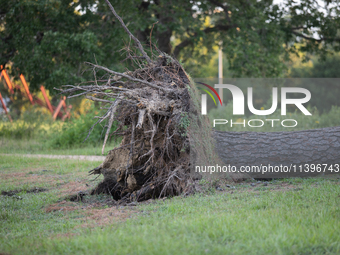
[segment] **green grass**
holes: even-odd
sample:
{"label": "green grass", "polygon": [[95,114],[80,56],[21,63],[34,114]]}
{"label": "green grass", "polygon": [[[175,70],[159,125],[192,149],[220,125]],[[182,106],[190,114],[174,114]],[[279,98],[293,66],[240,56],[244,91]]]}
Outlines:
{"label": "green grass", "polygon": [[[60,159],[34,158],[25,157],[17,156],[4,156],[0,155],[0,174],[13,174],[25,172],[29,171],[30,172],[35,171],[48,170],[48,173],[55,174],[61,174],[76,175],[79,173],[84,173],[90,169],[98,166],[101,162],[100,161],[96,162],[65,159],[60,160]],[[0,179],[0,191],[10,183],[3,179]],[[32,171],[29,170],[32,169]]]}
{"label": "green grass", "polygon": [[[46,183],[45,187],[49,187],[49,192],[34,194],[20,194],[22,199],[0,196],[0,252],[15,254],[340,254],[340,206],[339,202],[340,192],[339,179],[311,179],[293,179],[270,182],[267,187],[261,184],[251,187],[249,183],[235,184],[235,189],[226,189],[222,192],[212,192],[208,194],[197,194],[186,198],[180,197],[158,201],[151,204],[140,204],[135,209],[138,213],[126,221],[114,222],[104,227],[79,228],[84,216],[84,210],[46,213],[43,209],[48,205],[56,202],[60,197],[57,185],[51,187]],[[85,173],[89,168],[97,166],[98,162],[81,162],[73,160],[61,160],[18,158],[0,156],[0,190],[19,188],[14,185],[15,181],[2,180],[5,173],[40,172],[44,168],[52,171],[41,175],[41,179],[50,174],[63,183],[78,178],[87,181]],[[111,210],[126,210],[127,206],[123,208],[118,207]],[[70,233],[78,235],[74,236],[62,236]],[[62,233],[61,237],[55,236]]]}
{"label": "green grass", "polygon": [[[77,145],[61,148],[53,148],[44,141],[37,139],[17,139],[0,137],[0,153],[11,154],[40,154],[63,155],[101,155],[102,148],[102,144],[98,142],[98,145],[87,144]],[[105,156],[108,151],[113,149],[114,147],[118,146],[118,142],[113,141],[107,144],[105,148]]]}
{"label": "green grass", "polygon": [[[34,250],[34,247],[30,247],[24,242],[29,242],[37,238],[52,236],[57,234],[82,232],[82,229],[75,229],[75,226],[79,225],[79,217],[83,217],[78,211],[68,212],[54,212],[46,213],[44,209],[47,206],[57,202],[62,197],[58,188],[72,181],[80,181],[87,182],[92,188],[95,184],[90,181],[94,177],[88,177],[87,172],[100,164],[102,162],[94,162],[74,160],[63,160],[35,159],[23,157],[4,156],[0,156],[0,194],[2,191],[19,190],[23,190],[14,196],[0,196],[0,253],[5,251],[17,254],[27,253],[24,250],[29,248]],[[35,187],[47,188],[49,192],[33,193],[28,193],[25,191]],[[30,181],[32,176],[36,177],[34,182]]]}

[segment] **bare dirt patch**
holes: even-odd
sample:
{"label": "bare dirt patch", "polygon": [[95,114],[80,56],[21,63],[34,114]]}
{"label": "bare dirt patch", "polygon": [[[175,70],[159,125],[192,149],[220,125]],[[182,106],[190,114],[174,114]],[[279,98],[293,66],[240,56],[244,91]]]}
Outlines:
{"label": "bare dirt patch", "polygon": [[49,190],[45,188],[40,188],[36,187],[28,190],[18,189],[17,189],[9,191],[3,191],[2,190],[1,195],[6,196],[13,196],[17,194],[22,192],[31,193],[36,193],[45,192]]}
{"label": "bare dirt patch", "polygon": [[50,205],[46,208],[45,207],[45,212],[48,213],[58,211],[62,211],[66,212],[73,211],[80,209],[80,206],[72,202],[66,201],[63,201]]}
{"label": "bare dirt patch", "polygon": [[88,187],[86,184],[85,180],[81,181],[72,181],[62,185],[60,185],[58,189],[59,189],[62,195],[68,195],[81,192],[87,192],[85,191],[89,188]]}
{"label": "bare dirt patch", "polygon": [[92,203],[88,201],[87,203],[80,203],[69,201],[64,200],[62,201],[48,206],[44,209],[46,213],[57,212],[63,212],[67,213],[69,212],[78,211],[81,217],[81,224],[77,227],[93,227],[104,226],[115,223],[124,221],[130,217],[138,211],[134,207],[130,206],[111,206],[109,208],[107,204],[111,201],[106,200],[106,201]]}
{"label": "bare dirt patch", "polygon": [[6,183],[11,183],[12,185],[19,186],[23,184],[23,183],[28,184],[40,186],[38,185],[44,185],[49,184],[47,185],[52,185],[56,183],[57,179],[52,175],[41,174],[41,171],[31,171],[31,169],[25,169],[20,172],[12,173],[0,174],[0,178],[3,180],[6,180]]}
{"label": "bare dirt patch", "polygon": [[130,207],[113,207],[101,209],[91,208],[91,206],[90,206],[86,208],[86,212],[87,216],[84,220],[85,222],[80,226],[83,227],[90,227],[105,226],[119,222],[125,221],[126,219],[131,217],[133,213],[134,214],[138,211]]}

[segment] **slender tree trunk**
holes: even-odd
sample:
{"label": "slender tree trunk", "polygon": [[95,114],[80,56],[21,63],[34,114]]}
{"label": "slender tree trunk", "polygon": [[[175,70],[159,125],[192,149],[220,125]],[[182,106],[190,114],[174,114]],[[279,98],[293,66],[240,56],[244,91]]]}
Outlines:
{"label": "slender tree trunk", "polygon": [[[313,176],[319,174],[315,171],[314,173],[306,172],[305,169],[312,168],[311,164],[328,164],[327,170],[331,164],[334,170],[336,164],[340,165],[340,127],[327,128],[292,132],[268,132],[264,133],[254,132],[223,132],[215,131],[214,134],[217,144],[216,149],[219,156],[224,163],[231,166],[236,166],[238,170],[243,166],[285,166],[290,167],[291,171],[289,174],[280,174],[275,173],[271,174],[253,173],[249,173],[252,177],[261,178],[289,177],[296,176]],[[322,175],[336,173],[327,171],[321,173]],[[301,165],[304,170],[300,174]],[[295,165],[296,173],[293,172]],[[325,165],[320,166],[324,169]]]}

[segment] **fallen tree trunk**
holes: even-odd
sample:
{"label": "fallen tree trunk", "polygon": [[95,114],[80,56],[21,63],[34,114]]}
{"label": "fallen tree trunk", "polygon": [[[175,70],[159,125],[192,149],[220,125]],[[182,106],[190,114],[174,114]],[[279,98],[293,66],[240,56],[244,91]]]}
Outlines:
{"label": "fallen tree trunk", "polygon": [[[290,168],[290,173],[247,173],[255,178],[271,178],[299,176],[310,176],[324,174],[334,174],[339,173],[336,168],[340,163],[340,127],[326,128],[292,132],[225,132],[215,131],[213,135],[217,143],[216,150],[221,160],[227,165],[236,166],[239,171],[242,166],[286,166]],[[318,164],[322,170],[320,173],[320,168],[313,170]],[[333,172],[327,169],[332,166]],[[323,171],[325,166],[326,171]]]}

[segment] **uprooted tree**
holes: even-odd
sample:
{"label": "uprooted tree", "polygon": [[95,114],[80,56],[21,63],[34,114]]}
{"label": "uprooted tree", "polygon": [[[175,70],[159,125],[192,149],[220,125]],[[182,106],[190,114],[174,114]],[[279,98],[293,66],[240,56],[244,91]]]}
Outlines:
{"label": "uprooted tree", "polygon": [[[214,155],[214,141],[208,120],[200,114],[197,92],[193,83],[177,60],[155,48],[156,54],[151,50],[151,57],[147,54],[138,39],[129,31],[108,0],[105,0],[114,14],[130,37],[135,43],[135,47],[127,46],[126,50],[128,59],[134,64],[135,70],[123,72],[117,72],[96,64],[88,63],[94,72],[94,80],[78,85],[65,85],[62,91],[72,97],[85,95],[90,100],[101,103],[107,106],[105,114],[98,117],[98,121],[93,126],[106,121],[107,127],[103,145],[103,152],[109,136],[114,133],[123,135],[123,139],[119,147],[109,151],[105,161],[98,167],[89,172],[93,174],[102,174],[104,179],[91,194],[104,193],[111,194],[114,199],[135,200],[139,201],[154,197],[170,196],[195,192],[197,180],[203,177],[192,171],[193,164],[211,165],[221,161]],[[279,156],[280,150],[272,157],[273,151],[281,145],[294,146],[295,131],[280,136],[270,135],[272,143],[265,143],[267,133],[258,134],[253,136],[248,133],[233,134],[229,132],[221,133],[217,132],[214,136],[222,140],[222,145],[217,151],[223,158],[224,163],[244,164],[249,165],[259,162],[257,155],[269,153],[265,160],[276,163],[282,162]],[[339,159],[338,146],[340,142],[340,136],[330,136],[326,136],[329,143],[334,147],[332,161]],[[302,138],[300,142],[312,147],[312,153],[317,152],[320,144],[320,139],[309,140]],[[310,150],[303,150],[297,163],[308,163],[310,158]],[[294,151],[288,149],[284,151],[286,159],[293,155]],[[227,176],[234,180],[246,176],[234,174]],[[118,127],[115,131],[111,131],[114,121],[118,123]],[[317,134],[313,131],[311,136],[321,137],[322,130]],[[298,133],[299,137],[304,133]],[[250,136],[248,140],[243,138]]]}
{"label": "uprooted tree", "polygon": [[[149,57],[140,42],[127,28],[110,3],[106,0],[111,10],[135,44],[135,48],[128,46],[126,50],[128,57],[136,67],[135,71],[117,72],[96,64],[88,63],[94,71],[94,82],[75,86],[71,85],[65,85],[62,91],[72,97],[84,95],[89,99],[107,105],[106,113],[100,117],[94,125],[107,121],[107,128],[103,145],[103,153],[114,121],[118,123],[118,127],[113,133],[118,133],[122,135],[123,139],[119,147],[114,149],[109,152],[103,164],[92,170],[90,174],[102,174],[104,179],[92,193],[110,193],[114,199],[137,200],[144,200],[152,197],[169,196],[193,192],[195,188],[195,182],[202,177],[189,172],[193,161],[206,163],[213,160],[214,156],[210,129],[207,120],[200,115],[195,86],[186,73],[179,62],[156,48],[156,53]],[[105,73],[99,77],[98,72]],[[138,50],[140,54],[136,54],[134,50]]]}

